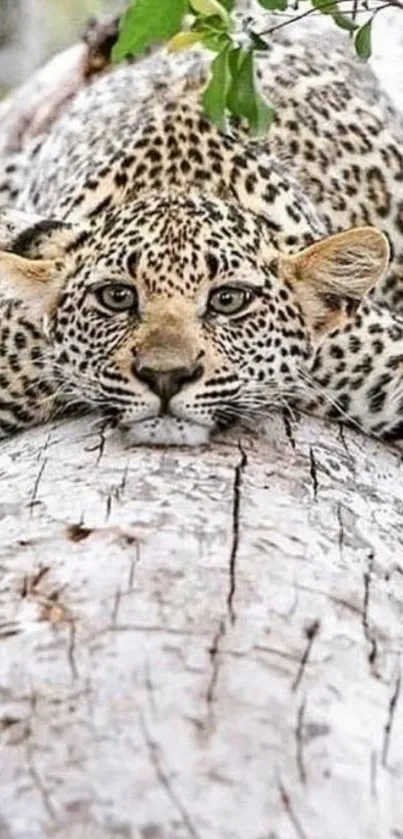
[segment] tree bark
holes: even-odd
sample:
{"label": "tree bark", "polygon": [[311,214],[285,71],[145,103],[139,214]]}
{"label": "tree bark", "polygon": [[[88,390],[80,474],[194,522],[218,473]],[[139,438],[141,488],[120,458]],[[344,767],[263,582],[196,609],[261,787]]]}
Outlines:
{"label": "tree bark", "polygon": [[307,419],[289,422],[269,417],[264,435],[233,431],[203,449],[127,448],[123,439],[94,431],[88,418],[48,426],[8,440],[0,446],[1,497],[0,502],[0,720],[1,752],[0,839],[403,839],[403,709],[401,663],[403,612],[403,511],[401,454],[349,430]]}
{"label": "tree bark", "polygon": [[264,439],[233,433],[205,450],[125,449],[123,442],[90,432],[88,419],[29,432],[2,445],[0,463],[3,476],[0,545],[2,572],[1,678],[2,782],[0,835],[6,839],[109,837],[232,839],[341,839],[399,839],[403,834],[403,710],[400,662],[403,608],[402,536],[403,532],[402,467],[399,455],[355,433],[307,420],[290,428],[273,419]]}

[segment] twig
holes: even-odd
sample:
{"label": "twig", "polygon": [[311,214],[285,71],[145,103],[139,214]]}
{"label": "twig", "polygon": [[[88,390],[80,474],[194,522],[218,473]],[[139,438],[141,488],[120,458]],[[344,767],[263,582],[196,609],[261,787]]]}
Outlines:
{"label": "twig", "polygon": [[[319,9],[313,7],[297,15],[286,20],[256,34],[260,37],[271,34],[276,31],[309,16],[322,14],[328,9],[335,8],[336,4],[335,0],[331,0]],[[391,7],[397,8],[403,11],[403,2],[400,0],[390,0],[372,10],[367,6],[362,9],[358,9],[358,0],[338,0],[337,6],[342,2],[353,3],[352,14],[352,20],[354,21],[357,14],[370,11],[375,15],[380,11],[386,8]]]}

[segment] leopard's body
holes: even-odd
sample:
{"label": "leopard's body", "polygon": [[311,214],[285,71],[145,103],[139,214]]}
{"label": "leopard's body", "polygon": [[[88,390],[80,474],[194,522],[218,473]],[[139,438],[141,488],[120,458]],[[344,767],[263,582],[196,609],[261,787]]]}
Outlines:
{"label": "leopard's body", "polygon": [[[3,279],[0,357],[0,434],[42,421],[54,411],[56,402],[78,399],[116,416],[136,441],[203,442],[220,422],[262,415],[267,409],[292,403],[310,411],[349,420],[376,436],[403,436],[403,308],[403,123],[380,93],[372,73],[346,57],[348,47],[328,43],[291,45],[281,38],[260,62],[263,86],[276,107],[276,120],[267,138],[253,141],[240,125],[221,135],[202,115],[199,100],[206,73],[206,58],[202,52],[171,58],[162,53],[112,71],[80,93],[47,134],[9,162],[0,197],[9,205],[32,215],[33,220],[5,214],[0,229],[0,244],[7,252],[0,261]],[[385,245],[381,235],[366,231],[316,248],[311,244],[353,226],[376,225],[387,234],[392,250],[392,264],[385,277]],[[132,306],[112,314],[99,296],[116,283],[132,293]],[[222,286],[244,296],[244,307],[231,313],[211,309]],[[377,279],[371,298],[356,303]],[[35,216],[59,220],[48,224],[36,223]]]}

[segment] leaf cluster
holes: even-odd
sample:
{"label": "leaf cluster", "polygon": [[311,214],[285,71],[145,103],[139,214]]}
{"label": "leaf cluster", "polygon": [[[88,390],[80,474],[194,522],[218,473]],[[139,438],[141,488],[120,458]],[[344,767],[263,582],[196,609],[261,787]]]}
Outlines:
{"label": "leaf cluster", "polygon": [[[119,61],[129,56],[140,56],[150,47],[159,43],[166,43],[169,50],[173,51],[188,48],[198,43],[215,53],[211,66],[210,78],[203,95],[203,103],[206,114],[221,129],[225,128],[227,113],[246,121],[255,134],[266,134],[275,112],[260,90],[255,69],[255,56],[269,49],[270,33],[281,26],[293,23],[293,18],[284,20],[281,16],[292,6],[295,11],[295,0],[257,0],[261,7],[274,13],[281,22],[269,30],[259,33],[253,30],[251,23],[245,18],[241,31],[235,20],[237,0],[135,0],[122,17],[119,38],[114,48],[113,59]],[[318,12],[331,17],[337,26],[352,33],[356,52],[361,59],[368,59],[371,53],[371,34],[372,18],[360,26],[340,9],[341,0],[309,0],[309,9],[300,14],[295,15],[294,20]]]}

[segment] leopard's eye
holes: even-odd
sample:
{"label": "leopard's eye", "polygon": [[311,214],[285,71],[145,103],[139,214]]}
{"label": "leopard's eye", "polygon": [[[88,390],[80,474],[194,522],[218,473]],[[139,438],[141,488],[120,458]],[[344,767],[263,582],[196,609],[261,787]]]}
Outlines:
{"label": "leopard's eye", "polygon": [[99,303],[104,307],[114,312],[124,312],[128,311],[137,312],[138,306],[138,298],[135,288],[124,283],[107,283],[95,289],[95,295]]}
{"label": "leopard's eye", "polygon": [[208,303],[209,310],[217,314],[230,315],[236,314],[248,305],[252,297],[252,293],[244,289],[228,286],[224,286],[219,289],[213,291],[210,295]]}

